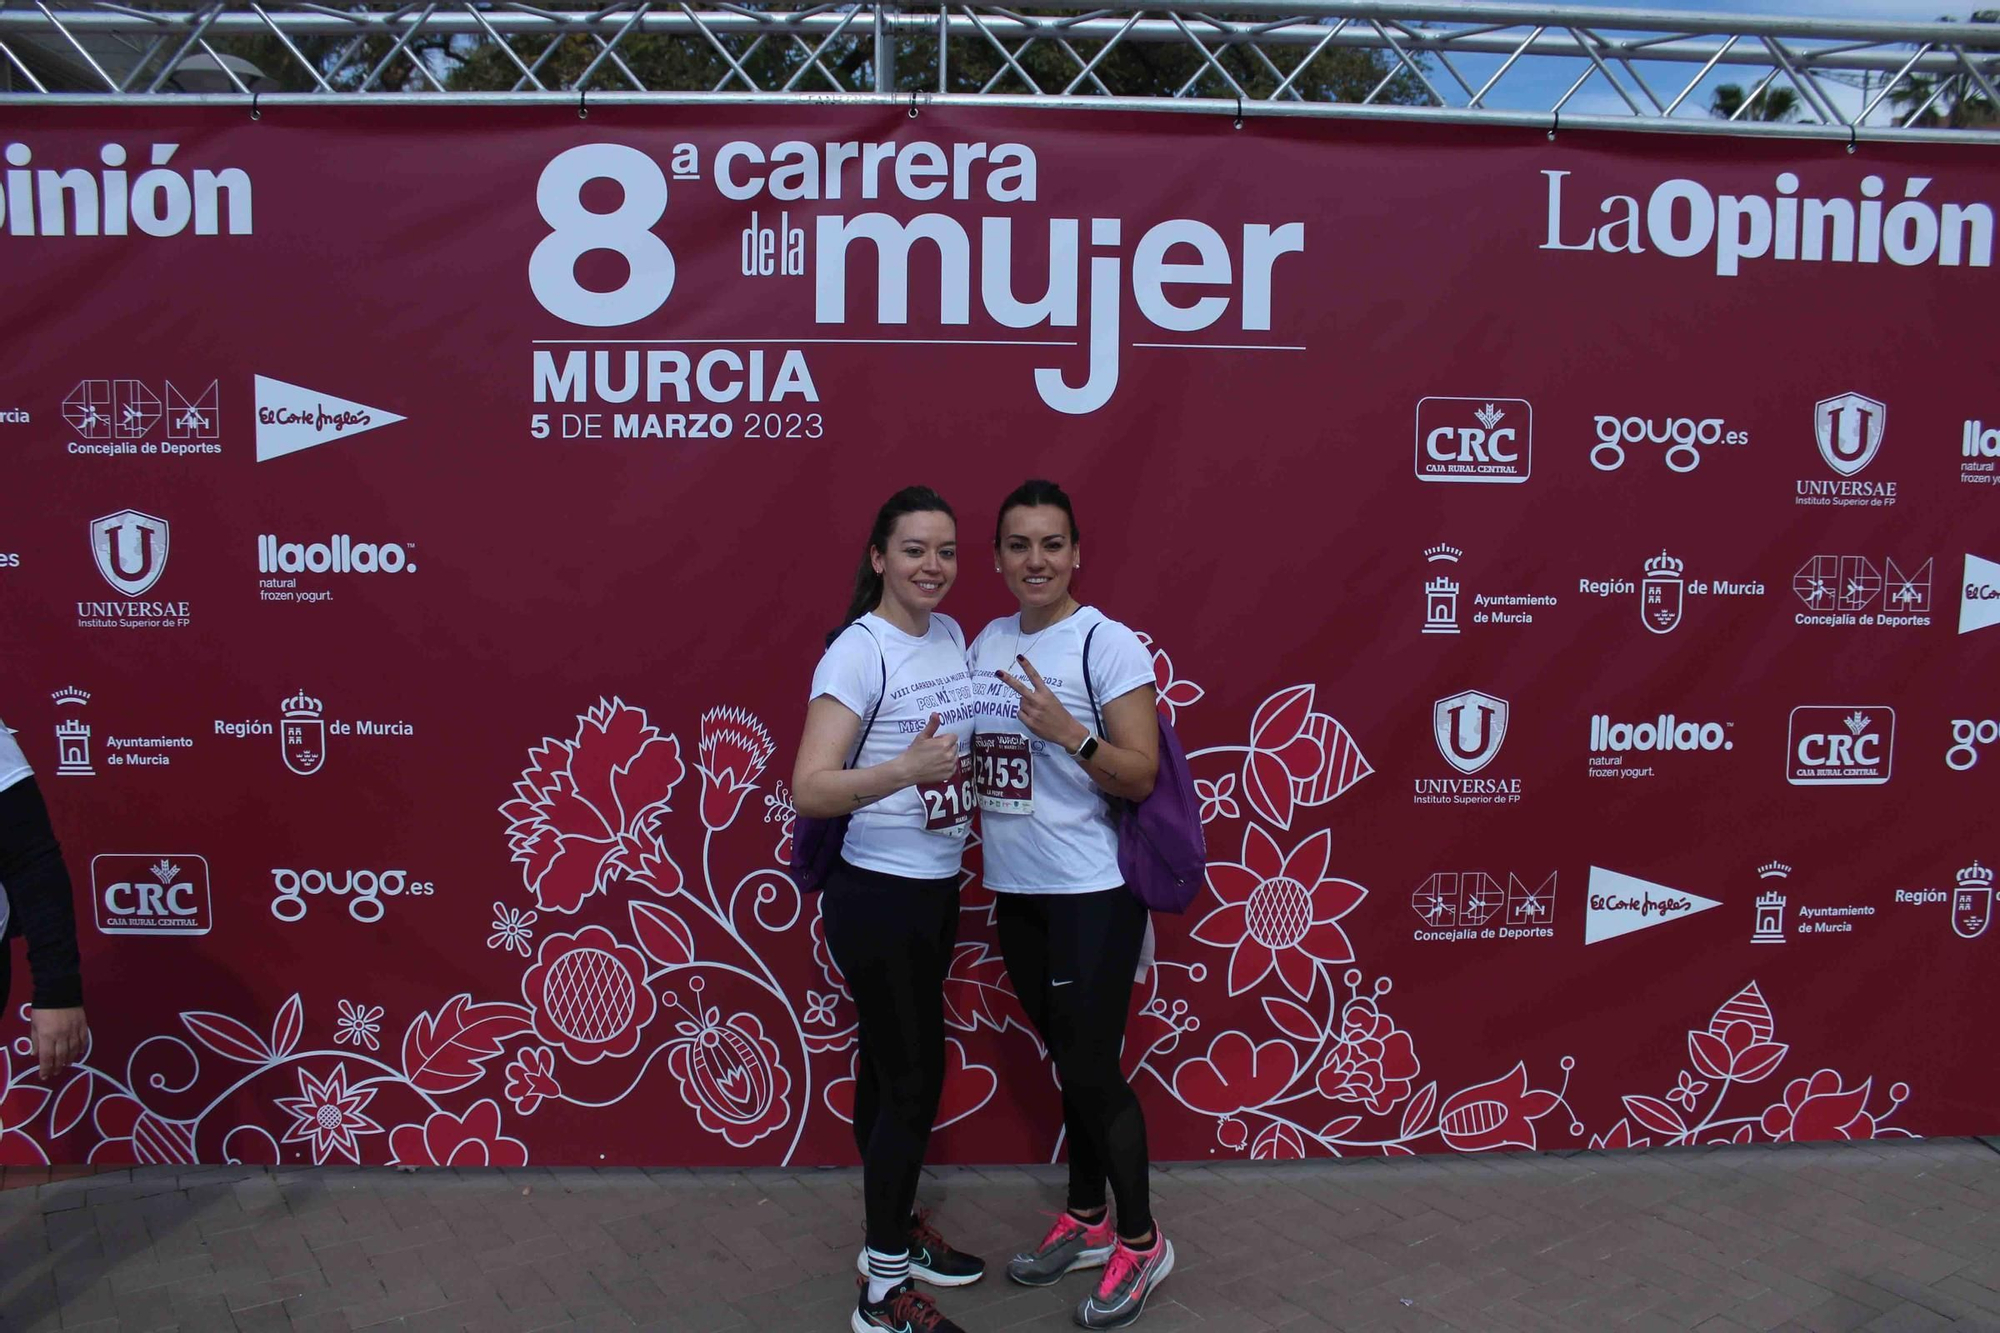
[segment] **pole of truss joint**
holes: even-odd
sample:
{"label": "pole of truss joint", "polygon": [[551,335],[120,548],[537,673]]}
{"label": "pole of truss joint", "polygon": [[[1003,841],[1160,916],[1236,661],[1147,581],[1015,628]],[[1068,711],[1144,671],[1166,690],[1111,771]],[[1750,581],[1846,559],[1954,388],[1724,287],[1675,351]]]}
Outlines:
{"label": "pole of truss joint", "polygon": [[875,92],[882,94],[893,93],[896,89],[894,25],[891,6],[877,3],[874,13],[874,50]]}

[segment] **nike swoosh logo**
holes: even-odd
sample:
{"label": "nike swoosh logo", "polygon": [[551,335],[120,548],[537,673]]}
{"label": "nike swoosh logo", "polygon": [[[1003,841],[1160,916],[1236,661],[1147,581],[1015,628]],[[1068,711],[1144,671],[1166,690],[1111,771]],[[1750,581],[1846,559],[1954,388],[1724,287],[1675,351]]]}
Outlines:
{"label": "nike swoosh logo", "polygon": [[1051,987],[1059,987],[1073,984],[1074,979],[1059,981],[1050,981]]}

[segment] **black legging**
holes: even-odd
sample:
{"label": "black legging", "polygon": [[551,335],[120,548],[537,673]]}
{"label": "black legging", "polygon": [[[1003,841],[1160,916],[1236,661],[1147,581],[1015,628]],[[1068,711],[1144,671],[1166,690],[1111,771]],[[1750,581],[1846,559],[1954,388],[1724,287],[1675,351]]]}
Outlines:
{"label": "black legging", "polygon": [[[7,936],[26,934],[32,983],[33,1006],[48,1009],[73,1007],[83,1003],[71,884],[39,787],[30,776],[0,792],[0,881],[8,895],[12,910]],[[5,1003],[11,979],[11,943],[0,940],[0,1005]]]}
{"label": "black legging", "polygon": [[1125,888],[1075,894],[996,893],[1000,947],[1016,994],[1053,1055],[1061,1083],[1070,1173],[1068,1204],[1073,1210],[1090,1211],[1104,1206],[1107,1177],[1118,1205],[1118,1230],[1126,1239],[1142,1239],[1151,1229],[1146,1132],[1142,1107],[1120,1068],[1121,1044],[1147,918],[1146,908]]}
{"label": "black legging", "polygon": [[821,904],[828,947],[857,1005],[859,1034],[853,1128],[863,1167],[867,1246],[894,1255],[907,1249],[912,1210],[931,1131],[940,1101],[945,1067],[943,989],[958,925],[959,877],[911,879],[854,867],[842,861],[827,879]]}

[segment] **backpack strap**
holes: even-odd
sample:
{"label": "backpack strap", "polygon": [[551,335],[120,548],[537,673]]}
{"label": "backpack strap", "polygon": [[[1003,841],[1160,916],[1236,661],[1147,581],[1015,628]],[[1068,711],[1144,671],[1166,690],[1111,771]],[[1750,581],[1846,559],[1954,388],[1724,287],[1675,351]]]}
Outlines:
{"label": "backpack strap", "polygon": [[1103,622],[1101,621],[1088,631],[1082,652],[1082,666],[1087,693],[1097,725],[1096,730],[1101,743],[1105,741],[1102,715],[1089,667],[1090,646],[1095,634]]}
{"label": "backpack strap", "polygon": [[[881,660],[881,685],[878,697],[865,720],[863,729],[856,743],[853,753],[843,768],[850,769],[855,766],[875,723],[886,696],[887,675],[886,650],[882,648],[881,641],[872,632],[861,626],[864,632],[876,646]],[[858,620],[850,623],[850,628],[862,625]]]}

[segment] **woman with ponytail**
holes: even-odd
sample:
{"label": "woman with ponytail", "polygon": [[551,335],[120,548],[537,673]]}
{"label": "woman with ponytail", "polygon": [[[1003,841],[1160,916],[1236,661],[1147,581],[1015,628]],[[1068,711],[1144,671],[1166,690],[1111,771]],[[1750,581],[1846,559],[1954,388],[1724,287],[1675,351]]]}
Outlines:
{"label": "woman with ponytail", "polygon": [[956,937],[962,855],[971,819],[969,680],[962,631],[936,609],[957,576],[955,516],[942,497],[927,487],[909,487],[891,496],[878,512],[857,572],[854,599],[816,668],[793,780],[795,809],[810,819],[850,816],[839,859],[824,883],[822,911],[828,946],[856,1003],[860,1025],[852,1125],[862,1161],[866,1219],[860,1295],[851,1322],[852,1332],[961,1333],[913,1283],[960,1287],[983,1277],[984,1261],[952,1249],[913,1205],[945,1073],[943,987]]}
{"label": "woman with ponytail", "polygon": [[[1071,499],[1053,482],[1031,479],[1004,499],[996,525],[994,561],[1021,609],[986,626],[970,648],[978,695],[976,770],[985,883],[995,894],[999,942],[1015,993],[1049,1049],[1058,1071],[1069,1166],[1068,1207],[1037,1246],[1014,1256],[1006,1271],[1019,1284],[1047,1287],[1076,1269],[1103,1268],[1094,1291],[1076,1306],[1075,1322],[1093,1330],[1122,1327],[1138,1319],[1149,1297],[1174,1266],[1174,1252],[1150,1214],[1148,1149],[1143,1111],[1119,1064],[1133,984],[1148,934],[1148,909],[1124,884],[1108,796],[1139,803],[1151,793],[1158,770],[1159,736],[1151,655],[1130,628],[1077,601],[1071,582],[1080,565],[1079,535]],[[1115,1222],[1106,1197],[1107,1180],[1116,1206]]]}

